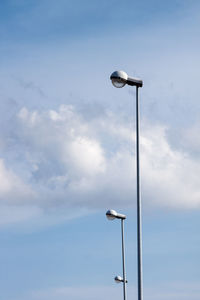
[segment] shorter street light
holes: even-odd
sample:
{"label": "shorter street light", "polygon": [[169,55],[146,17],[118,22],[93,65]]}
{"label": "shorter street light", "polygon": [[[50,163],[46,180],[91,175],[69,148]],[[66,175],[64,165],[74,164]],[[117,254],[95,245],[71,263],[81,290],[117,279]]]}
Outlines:
{"label": "shorter street light", "polygon": [[[124,282],[123,278],[120,276],[116,276],[114,279],[116,283],[119,283]],[[128,283],[127,279],[126,282],[127,283]]]}
{"label": "shorter street light", "polygon": [[124,300],[126,300],[126,284],[128,281],[126,280],[125,263],[125,255],[124,238],[124,221],[126,218],[126,216],[122,214],[118,213],[114,210],[108,210],[106,214],[108,220],[121,219],[121,228],[122,246],[122,258],[123,274],[123,278],[119,276],[116,276],[114,279],[116,283],[123,283],[123,294]]}

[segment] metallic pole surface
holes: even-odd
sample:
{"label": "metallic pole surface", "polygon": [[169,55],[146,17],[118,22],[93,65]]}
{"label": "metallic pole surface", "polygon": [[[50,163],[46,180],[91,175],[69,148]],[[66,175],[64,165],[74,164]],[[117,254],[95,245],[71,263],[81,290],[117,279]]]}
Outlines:
{"label": "metallic pole surface", "polygon": [[142,300],[143,298],[143,292],[142,271],[142,225],[141,206],[140,183],[140,161],[139,157],[140,153],[140,149],[139,144],[140,146],[139,135],[139,107],[138,90],[138,86],[136,86],[136,159],[137,179],[137,254],[138,280],[138,300]]}
{"label": "metallic pole surface", "polygon": [[126,279],[125,264],[125,257],[124,242],[124,221],[125,220],[121,219],[121,228],[122,244],[122,258],[123,274],[123,292],[124,300],[126,300]]}

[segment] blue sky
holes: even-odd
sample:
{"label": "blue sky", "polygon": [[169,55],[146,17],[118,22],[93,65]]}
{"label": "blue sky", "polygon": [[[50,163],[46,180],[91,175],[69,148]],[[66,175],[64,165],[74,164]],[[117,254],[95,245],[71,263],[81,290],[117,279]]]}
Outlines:
{"label": "blue sky", "polygon": [[0,242],[0,281],[1,299],[8,300],[107,299],[113,297],[117,300],[122,298],[122,287],[113,282],[114,275],[121,275],[120,226],[117,221],[109,223],[104,216],[107,209],[113,208],[127,215],[125,231],[128,284],[128,298],[136,297],[136,223],[135,200],[135,126],[134,89],[127,87],[117,90],[112,87],[109,77],[114,70],[122,69],[131,76],[142,77],[145,86],[140,90],[141,102],[141,164],[143,215],[144,293],[145,299],[174,300],[186,299],[195,300],[200,298],[199,279],[199,252],[200,248],[199,229],[200,196],[199,115],[200,76],[199,55],[200,44],[199,37],[199,1],[120,1],[116,0],[104,1],[39,1],[7,0],[0,3],[0,116]]}

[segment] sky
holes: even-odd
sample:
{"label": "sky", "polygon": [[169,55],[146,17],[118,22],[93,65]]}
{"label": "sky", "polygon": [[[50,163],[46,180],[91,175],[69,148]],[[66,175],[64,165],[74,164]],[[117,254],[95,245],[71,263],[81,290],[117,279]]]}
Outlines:
{"label": "sky", "polygon": [[139,91],[141,121],[141,183],[143,230],[144,299],[151,300],[200,300],[200,265],[199,261],[200,245],[199,231],[200,225],[200,151],[200,101],[200,62],[199,57],[200,47],[199,30],[200,26],[199,1],[191,0],[156,0],[132,1],[60,0],[56,2],[51,0],[2,0],[0,5],[0,203],[0,291],[2,300],[79,300],[122,299],[122,285],[116,285],[113,279],[116,275],[122,275],[120,228],[118,220],[109,223],[105,216],[107,209],[114,209],[126,215],[125,226],[125,240],[128,300],[137,297],[136,199],[135,128],[135,88],[126,86],[122,89],[115,89],[108,78],[114,70],[124,70],[129,76],[142,78],[144,85]]}

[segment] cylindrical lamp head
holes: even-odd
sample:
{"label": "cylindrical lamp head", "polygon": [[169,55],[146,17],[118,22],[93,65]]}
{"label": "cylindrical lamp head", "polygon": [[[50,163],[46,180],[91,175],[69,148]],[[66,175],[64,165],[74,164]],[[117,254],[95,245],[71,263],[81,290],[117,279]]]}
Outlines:
{"label": "cylindrical lamp head", "polygon": [[108,210],[106,213],[107,218],[110,220],[114,220],[117,216],[117,212],[116,211],[111,209],[112,210]]}
{"label": "cylindrical lamp head", "polygon": [[123,280],[121,276],[116,276],[114,279],[116,283],[120,283],[124,281]]}
{"label": "cylindrical lamp head", "polygon": [[107,218],[110,220],[114,220],[115,218],[124,220],[125,218],[126,220],[126,216],[122,214],[118,213],[114,210],[110,209],[112,210],[108,210],[106,213]]}
{"label": "cylindrical lamp head", "polygon": [[121,88],[124,87],[127,82],[128,76],[124,71],[116,71],[112,73],[110,77],[111,80],[113,85],[117,88]]}
{"label": "cylindrical lamp head", "polygon": [[112,73],[110,77],[111,80],[113,85],[117,88],[121,88],[125,86],[126,84],[131,86],[142,87],[143,85],[143,81],[141,79],[129,77],[124,71],[116,71]]}

